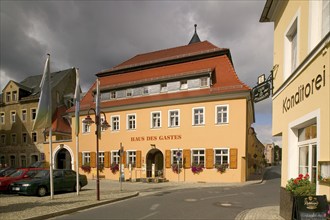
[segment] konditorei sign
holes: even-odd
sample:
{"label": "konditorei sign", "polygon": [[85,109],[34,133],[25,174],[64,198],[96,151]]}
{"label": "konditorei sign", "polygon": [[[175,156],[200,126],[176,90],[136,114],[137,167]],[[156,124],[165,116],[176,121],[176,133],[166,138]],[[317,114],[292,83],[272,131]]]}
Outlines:
{"label": "konditorei sign", "polygon": [[314,92],[318,91],[319,90],[326,85],[325,71],[324,69],[323,74],[319,74],[309,82],[305,84],[298,86],[297,91],[296,93],[286,97],[283,101],[282,113],[285,113],[291,109],[296,105],[297,105],[302,102],[310,96],[314,94]]}

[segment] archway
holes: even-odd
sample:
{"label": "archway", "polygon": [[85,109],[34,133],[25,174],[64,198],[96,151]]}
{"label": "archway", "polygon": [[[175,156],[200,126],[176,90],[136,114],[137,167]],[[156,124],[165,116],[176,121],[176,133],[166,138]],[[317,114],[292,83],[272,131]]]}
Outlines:
{"label": "archway", "polygon": [[146,157],[147,173],[147,177],[152,177],[152,166],[154,163],[155,171],[155,177],[163,177],[164,158],[163,153],[158,149],[152,149],[147,153]]}
{"label": "archway", "polygon": [[57,152],[55,160],[56,160],[56,168],[59,169],[71,169],[71,157],[70,153],[67,149],[63,148]]}

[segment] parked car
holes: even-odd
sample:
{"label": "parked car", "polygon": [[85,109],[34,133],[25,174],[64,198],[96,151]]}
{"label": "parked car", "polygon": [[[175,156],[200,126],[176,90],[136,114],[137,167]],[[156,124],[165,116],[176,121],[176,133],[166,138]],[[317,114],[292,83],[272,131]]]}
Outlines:
{"label": "parked car", "polygon": [[[44,196],[50,193],[50,170],[41,170],[31,179],[24,180],[15,182],[11,184],[11,188],[12,192],[16,192],[23,195],[31,195]],[[53,180],[54,192],[73,191],[77,191],[76,178],[76,172],[72,170],[53,170]],[[88,184],[86,175],[79,174],[79,189],[80,189]]]}
{"label": "parked car", "polygon": [[49,168],[49,163],[45,161],[37,161],[29,165],[29,168]]}
{"label": "parked car", "polygon": [[43,169],[41,168],[20,168],[16,170],[12,173],[11,174],[4,177],[0,177],[0,192],[9,191],[10,189],[10,184],[16,181],[24,179],[31,178],[35,175],[36,175],[37,171]]}
{"label": "parked car", "polygon": [[17,169],[12,167],[4,167],[6,168],[1,168],[0,171],[0,177],[8,176],[9,175],[15,172]]}

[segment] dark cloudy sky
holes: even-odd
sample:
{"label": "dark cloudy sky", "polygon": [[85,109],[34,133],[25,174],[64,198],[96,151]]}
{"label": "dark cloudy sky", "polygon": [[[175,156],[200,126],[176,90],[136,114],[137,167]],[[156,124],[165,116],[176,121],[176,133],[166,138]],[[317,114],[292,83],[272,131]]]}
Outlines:
{"label": "dark cloudy sky", "polygon": [[[273,44],[273,24],[258,22],[266,0],[247,1],[120,1],[8,1],[0,0],[1,16],[0,49],[1,55],[0,68],[1,78],[1,91],[10,79],[20,82],[29,75],[36,75],[42,73],[47,52],[51,54],[51,71],[56,71],[73,67],[78,67],[80,71],[83,92],[87,90],[92,84],[95,79],[95,73],[112,67],[140,53],[144,53],[188,44],[194,32],[194,23],[198,24],[197,31],[201,40],[207,40],[219,47],[230,48],[235,69],[240,79],[251,87],[255,86],[259,74],[264,73],[268,76],[272,66]],[[259,139],[263,142],[272,142],[271,131],[271,99],[255,104],[256,120],[255,126]]]}

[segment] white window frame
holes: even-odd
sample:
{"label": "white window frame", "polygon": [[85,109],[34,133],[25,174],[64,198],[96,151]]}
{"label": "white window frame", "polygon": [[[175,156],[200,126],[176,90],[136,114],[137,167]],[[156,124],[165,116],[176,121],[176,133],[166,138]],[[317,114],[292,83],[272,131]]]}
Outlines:
{"label": "white window frame", "polygon": [[[22,144],[27,144],[28,142],[28,133],[24,132],[22,134]],[[26,136],[24,141],[24,134]]]}
{"label": "white window frame", "polygon": [[105,130],[108,129],[102,126],[102,125],[105,120],[105,116],[103,114],[101,115],[100,116],[100,124],[101,132],[107,131]]}
{"label": "white window frame", "polygon": [[[201,164],[201,157],[204,157],[203,164],[204,167],[206,164],[206,152],[205,148],[192,148],[191,151],[191,165],[193,165],[194,161],[194,157],[198,157],[198,161],[197,164]],[[194,151],[199,151],[197,154],[194,154]],[[205,151],[204,152],[202,155],[200,152],[201,151]]]}
{"label": "white window frame", "polygon": [[[216,105],[215,108],[215,124],[221,125],[224,124],[229,124],[229,105],[227,104],[223,104],[221,105]],[[226,112],[222,112],[222,120],[223,118],[223,113],[227,113],[227,121],[225,122],[219,122],[218,117],[218,108],[221,107],[226,107],[227,109],[227,111]]]}
{"label": "white window frame", "polygon": [[180,83],[180,90],[187,90],[188,88],[188,80],[181,80]]}
{"label": "white window frame", "polygon": [[9,166],[14,167],[16,167],[17,160],[16,159],[16,155],[11,154],[10,156],[9,154]]}
{"label": "white window frame", "polygon": [[[21,113],[22,122],[26,122],[27,120],[27,109],[23,109],[22,108]],[[25,114],[23,113],[25,110]]]}
{"label": "white window frame", "polygon": [[134,167],[136,166],[136,150],[129,150],[127,151],[126,152],[126,163],[128,166],[131,162],[133,168]]}
{"label": "white window frame", "polygon": [[83,134],[87,134],[91,132],[91,126],[83,122],[83,119],[82,121],[82,132]]}
{"label": "white window frame", "polygon": [[17,143],[17,134],[16,133],[12,133],[11,136],[11,143],[12,145],[16,145]]}
{"label": "white window frame", "polygon": [[12,101],[17,101],[18,99],[18,93],[15,89],[15,91],[12,91]]}
{"label": "white window frame", "polygon": [[[20,154],[19,158],[20,166],[22,167],[26,167],[27,165],[27,155],[25,154]],[[23,157],[25,157],[25,162],[23,162]]]}
{"label": "white window frame", "polygon": [[160,86],[160,93],[164,93],[168,92],[168,90],[167,83],[161,83]]}
{"label": "white window frame", "polygon": [[[169,110],[168,113],[168,126],[169,128],[173,128],[180,127],[180,110],[178,109],[171,109],[173,110]],[[177,112],[177,116],[174,117],[177,118],[177,123],[179,124],[175,125],[172,125],[172,120],[171,120],[172,118],[171,113],[173,112]]]}
{"label": "white window frame", "polygon": [[111,153],[111,163],[121,164],[120,163],[120,157],[119,150],[112,150]]}
{"label": "white window frame", "polygon": [[[112,116],[111,117],[111,130],[114,131],[119,131],[120,129],[120,115],[114,115]],[[118,118],[118,121],[115,121],[116,118]]]}
{"label": "white window frame", "polygon": [[[230,148],[225,147],[222,147],[218,148],[214,148],[214,161],[215,165],[217,163],[216,158],[219,157],[221,158],[221,160],[220,164],[224,164],[223,159],[224,156],[227,156],[228,157],[227,161],[229,162],[225,163],[229,165],[228,166],[229,168],[230,160]],[[221,152],[222,153],[216,153],[217,150],[228,150],[226,151],[229,153],[225,154]]]}
{"label": "white window frame", "polygon": [[[299,56],[300,46],[299,48],[300,40],[300,9],[299,9],[289,24],[288,27],[284,33],[284,37],[283,35],[284,41],[284,56],[283,64],[284,62],[283,75],[283,79],[284,81],[295,71],[298,66],[299,62]],[[292,59],[292,35],[295,31],[296,33],[296,47],[295,51],[296,51],[295,63],[293,66]]]}
{"label": "white window frame", "polygon": [[5,124],[5,112],[0,112],[0,122],[1,124]]}
{"label": "white window frame", "polygon": [[[193,108],[192,109],[192,125],[195,126],[201,126],[205,125],[205,107],[195,107]],[[203,120],[201,124],[200,117],[199,118],[196,124],[195,117],[195,110],[203,110],[202,113],[202,120]],[[201,115],[199,114],[198,114],[199,116]]]}
{"label": "white window frame", "polygon": [[11,100],[11,92],[6,92],[6,102],[10,102]]}
{"label": "white window frame", "polygon": [[90,165],[90,160],[91,154],[90,156],[90,151],[83,151],[82,154],[82,165],[86,165],[86,164]]}
{"label": "white window frame", "polygon": [[[202,88],[209,87],[209,77],[204,77],[200,78],[200,87]],[[205,83],[207,84],[204,84]]]}
{"label": "white window frame", "polygon": [[105,152],[103,151],[99,151],[99,156],[98,157],[100,166],[101,165],[103,165],[104,168],[104,164]]}
{"label": "white window frame", "polygon": [[183,149],[181,148],[175,148],[171,149],[171,164],[177,164],[177,156],[176,154],[179,149],[179,152],[181,152],[181,156],[179,162],[179,164],[182,164],[183,162]]}
{"label": "white window frame", "polygon": [[[137,118],[136,113],[129,113],[131,114],[127,114],[126,117],[126,123],[127,121],[126,126],[127,130],[136,130],[137,128]],[[134,126],[130,127],[130,124],[131,120],[133,120],[133,119],[128,119],[131,117],[129,116],[134,116],[134,117],[134,121],[133,122]]]}
{"label": "white window frame", "polygon": [[151,125],[150,125],[152,129],[158,129],[162,127],[162,116],[161,111],[153,111],[155,112],[151,112],[150,114],[151,119],[150,122],[151,120]]}
{"label": "white window frame", "polygon": [[1,134],[0,139],[0,144],[1,144],[5,145],[6,143],[6,134]]}
{"label": "white window frame", "polygon": [[[37,143],[38,139],[38,137],[37,132],[32,132],[31,137],[32,144],[33,143]],[[34,139],[35,139],[35,140],[34,141]]]}
{"label": "white window frame", "polygon": [[30,109],[31,113],[31,121],[34,121],[36,117],[37,111],[37,109],[36,108],[32,108]]}
{"label": "white window frame", "polygon": [[11,111],[10,113],[11,123],[15,123],[16,121],[16,111]]}

